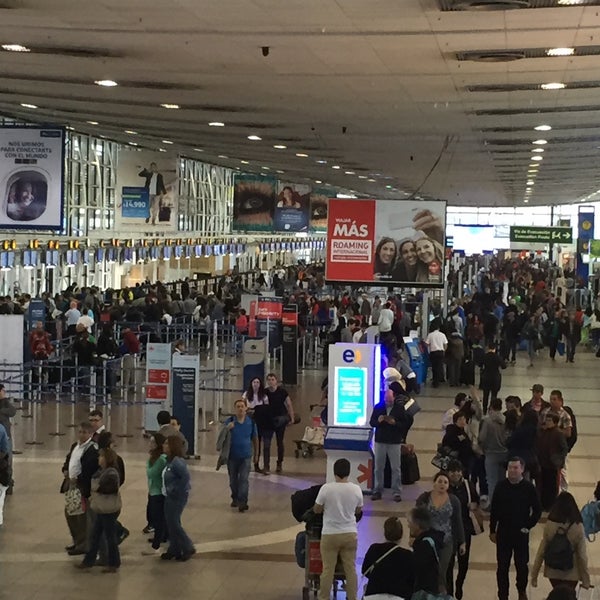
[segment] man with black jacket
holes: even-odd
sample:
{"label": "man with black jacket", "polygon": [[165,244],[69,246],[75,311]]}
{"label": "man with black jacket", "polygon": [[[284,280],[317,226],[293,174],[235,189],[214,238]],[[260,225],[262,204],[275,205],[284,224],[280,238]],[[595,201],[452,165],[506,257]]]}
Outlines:
{"label": "man with black jacket", "polygon": [[541,514],[540,502],[534,485],[523,478],[524,462],[520,457],[513,457],[508,460],[507,478],[497,484],[492,500],[490,519],[490,540],[496,544],[498,600],[509,600],[509,569],[513,553],[517,578],[518,600],[527,600],[529,548],[529,532],[539,521]]}
{"label": "man with black jacket", "polygon": [[89,499],[91,495],[91,483],[92,477],[99,467],[98,460],[98,448],[92,438],[93,428],[89,422],[83,422],[79,424],[78,435],[78,441],[72,445],[62,468],[64,479],[60,492],[65,493],[69,488],[74,486],[78,487],[86,501],[83,508],[84,512],[79,515],[70,515],[65,512],[66,520],[74,543],[66,548],[69,555],[77,555],[84,554],[86,550],[88,523],[87,507],[89,506]]}
{"label": "man with black jacket", "polygon": [[149,223],[151,219],[154,226],[159,215],[160,203],[161,197],[167,193],[162,174],[159,171],[156,162],[151,162],[149,170],[145,168],[137,174],[141,177],[145,178],[145,184],[144,186],[148,191],[150,206],[150,216],[146,219],[146,223]]}
{"label": "man with black jacket", "polygon": [[371,500],[381,500],[384,483],[384,471],[387,457],[389,458],[391,470],[393,499],[397,502],[401,502],[401,445],[406,439],[407,434],[413,422],[413,417],[408,414],[404,407],[402,386],[397,382],[392,382],[385,394],[384,399],[375,406],[370,419],[370,426],[375,428],[374,459],[374,485]]}
{"label": "man with black jacket", "polygon": [[422,591],[435,595],[439,594],[439,553],[443,545],[443,533],[437,530],[432,529],[432,519],[431,514],[425,506],[417,506],[410,511],[408,522],[411,535],[414,539],[413,543],[414,581],[415,579],[414,592]]}

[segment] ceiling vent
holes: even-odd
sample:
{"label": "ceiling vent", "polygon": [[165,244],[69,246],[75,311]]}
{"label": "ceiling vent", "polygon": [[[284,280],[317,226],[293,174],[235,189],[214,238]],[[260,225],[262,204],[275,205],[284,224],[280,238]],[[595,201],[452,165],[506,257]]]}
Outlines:
{"label": "ceiling vent", "polygon": [[525,0],[462,0],[454,4],[454,10],[473,11],[501,11],[525,8],[530,8],[530,3]]}
{"label": "ceiling vent", "polygon": [[526,56],[525,52],[521,51],[493,50],[488,51],[476,51],[468,52],[463,60],[466,60],[478,62],[493,63],[509,62],[519,60],[525,58]]}

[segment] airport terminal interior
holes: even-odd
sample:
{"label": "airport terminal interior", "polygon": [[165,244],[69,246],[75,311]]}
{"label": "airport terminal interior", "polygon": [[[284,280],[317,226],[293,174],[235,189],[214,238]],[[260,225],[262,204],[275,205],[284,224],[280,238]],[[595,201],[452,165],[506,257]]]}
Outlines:
{"label": "airport terminal interior", "polygon": [[[347,291],[369,299],[389,294],[414,315],[414,337],[426,337],[428,320],[446,313],[456,299],[486,292],[482,277],[494,266],[493,286],[505,303],[529,309],[530,290],[548,288],[571,314],[581,304],[591,320],[600,293],[600,235],[594,234],[595,212],[600,206],[600,102],[600,0],[95,0],[0,0],[0,323],[0,379],[18,410],[12,421],[14,488],[6,498],[0,534],[0,599],[41,600],[160,598],[306,600],[307,572],[296,563],[295,540],[304,527],[291,513],[291,494],[326,481],[327,453],[320,447],[305,456],[295,445],[314,424],[327,370],[322,349],[330,340],[329,317],[339,318],[332,301]],[[60,321],[82,334],[49,299],[93,287],[104,295],[105,309],[133,304],[133,288],[164,282],[174,303],[184,281],[206,300],[193,326],[158,312],[163,343],[183,337],[193,355],[203,336],[230,331],[219,347],[200,350],[196,456],[187,459],[192,491],[182,520],[197,552],[186,561],[168,561],[147,553],[147,406],[157,401],[155,381],[145,381],[146,362],[139,362],[130,394],[102,395],[109,369],[96,390],[50,384],[47,363],[32,364],[27,337],[41,318],[63,358],[72,356],[58,334]],[[230,507],[228,468],[217,469],[216,437],[244,388],[244,341],[224,319],[203,313],[215,295],[225,298],[231,283],[248,294],[310,296],[327,307],[325,323],[291,324],[297,349],[297,384],[286,385],[298,422],[287,427],[282,472],[251,473],[247,512]],[[100,408],[126,467],[120,520],[130,533],[120,546],[122,565],[116,574],[74,569],[81,559],[64,551],[72,542],[65,520],[62,467],[80,422],[88,420],[90,408]],[[568,487],[580,508],[591,500],[600,475],[600,353],[586,336],[571,363],[562,354],[551,360],[545,347],[529,354],[523,346],[502,374],[500,395],[530,400],[534,383],[560,391],[578,419],[578,440],[568,458]],[[364,496],[364,517],[358,525],[357,571],[370,544],[383,541],[383,524],[389,516],[399,516],[405,529],[402,545],[409,548],[407,517],[420,493],[430,490],[436,469],[431,463],[443,435],[442,417],[465,386],[433,385],[431,371],[416,398],[421,407],[407,440],[419,458],[420,480],[404,487],[398,503],[387,489],[379,502]],[[483,535],[474,536],[464,594],[466,600],[497,599],[495,548],[488,536],[488,516]],[[600,540],[586,544],[592,585],[600,585]],[[11,299],[27,308],[16,335],[5,319]],[[527,585],[527,600],[545,600],[552,586],[540,573],[538,588]],[[530,535],[530,565],[541,540],[546,514]],[[270,347],[268,368],[282,376],[282,349]],[[313,288],[298,290],[295,274],[313,269]],[[408,239],[416,250],[409,260],[399,251]],[[581,590],[579,600],[598,599],[598,590]],[[262,334],[270,338],[271,317],[264,313]],[[496,267],[513,263],[514,280]],[[119,357],[125,326],[116,328]],[[510,600],[518,597],[512,566]],[[538,289],[540,268],[549,276]],[[347,600],[341,583],[336,598]],[[418,250],[424,237],[431,250]]]}

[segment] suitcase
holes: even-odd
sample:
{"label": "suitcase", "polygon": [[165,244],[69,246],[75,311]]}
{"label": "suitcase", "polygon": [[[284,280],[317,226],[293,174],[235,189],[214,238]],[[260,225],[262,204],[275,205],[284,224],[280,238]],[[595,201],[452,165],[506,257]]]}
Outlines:
{"label": "suitcase", "polygon": [[417,456],[414,452],[410,452],[401,454],[401,479],[403,485],[411,485],[420,480],[420,473]]}
{"label": "suitcase", "polygon": [[474,361],[470,358],[463,359],[460,372],[460,383],[464,385],[475,385],[475,365]]}

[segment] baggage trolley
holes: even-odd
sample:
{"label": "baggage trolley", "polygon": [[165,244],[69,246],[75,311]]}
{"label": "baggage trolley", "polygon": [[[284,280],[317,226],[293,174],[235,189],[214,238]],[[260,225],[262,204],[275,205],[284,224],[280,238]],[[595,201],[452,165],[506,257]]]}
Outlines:
{"label": "baggage trolley", "polygon": [[[317,519],[313,522],[306,522],[306,544],[305,567],[305,582],[302,592],[302,600],[316,599],[320,588],[320,578],[323,568],[320,550],[320,545],[322,525],[322,519]],[[333,599],[337,598],[337,592],[345,586],[345,576],[342,566],[338,559],[334,575],[333,586]]]}
{"label": "baggage trolley", "polygon": [[[297,439],[293,440],[296,446],[294,453],[295,457],[299,459],[300,455],[304,458],[313,457],[315,452],[323,449],[323,444],[325,432],[325,428],[320,417],[321,411],[324,407],[319,404],[310,405],[311,417],[311,426],[306,427],[303,439]],[[317,414],[314,409],[320,409]]]}

